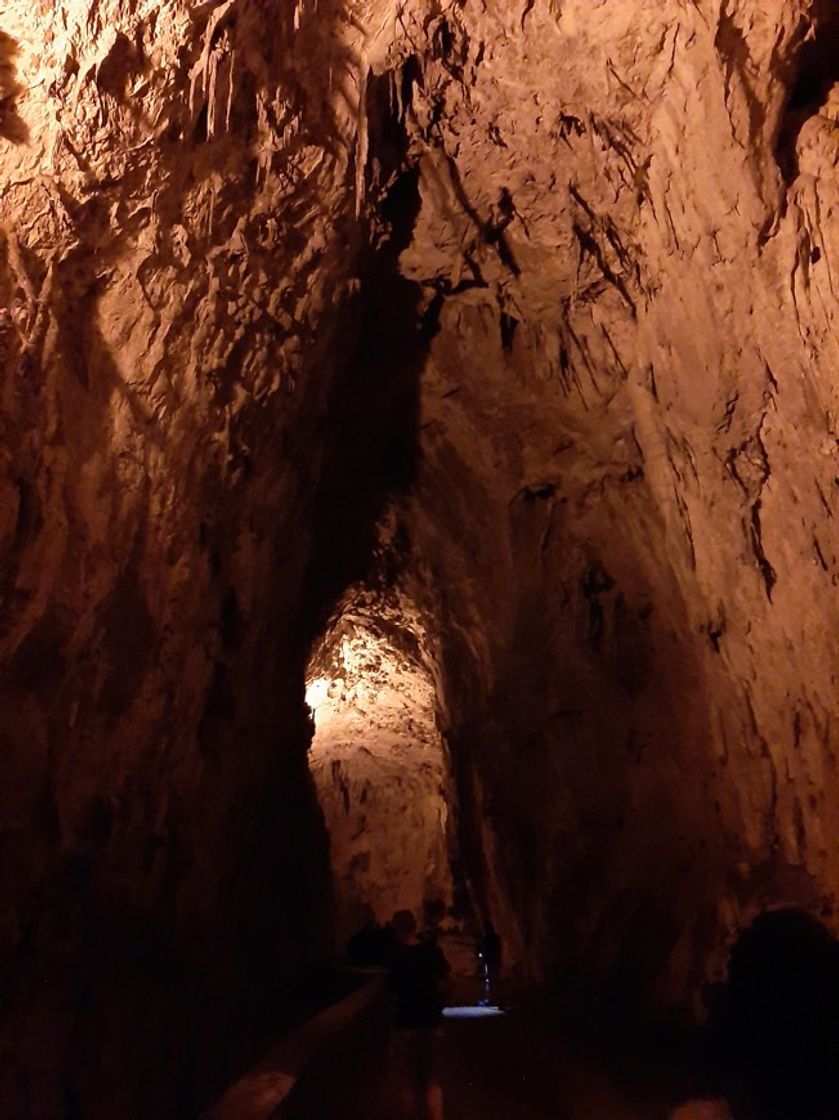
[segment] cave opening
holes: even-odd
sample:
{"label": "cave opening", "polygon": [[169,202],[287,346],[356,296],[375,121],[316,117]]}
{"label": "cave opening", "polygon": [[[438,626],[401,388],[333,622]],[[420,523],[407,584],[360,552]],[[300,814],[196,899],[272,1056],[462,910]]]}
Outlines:
{"label": "cave opening", "polygon": [[832,91],[839,81],[839,8],[830,0],[815,0],[809,12],[809,29],[797,55],[794,79],[790,86],[778,136],[776,148],[779,166],[786,181],[791,182],[798,173],[796,143],[803,126],[811,117],[824,113]]}
{"label": "cave opening", "polygon": [[370,924],[385,925],[397,910],[410,909],[419,919],[431,909],[446,912],[452,904],[453,785],[446,748],[438,724],[437,675],[429,636],[419,611],[404,595],[392,590],[386,593],[357,592],[344,597],[340,608],[313,649],[308,666],[306,698],[314,727],[308,762],[329,836],[334,899],[334,928],[337,948],[341,949],[352,934]]}
{"label": "cave opening", "polygon": [[831,0],[821,0],[813,5],[810,14],[812,32],[801,49],[796,80],[789,97],[788,108],[794,110],[808,109],[812,111],[823,105],[832,87],[839,79],[839,13]]}

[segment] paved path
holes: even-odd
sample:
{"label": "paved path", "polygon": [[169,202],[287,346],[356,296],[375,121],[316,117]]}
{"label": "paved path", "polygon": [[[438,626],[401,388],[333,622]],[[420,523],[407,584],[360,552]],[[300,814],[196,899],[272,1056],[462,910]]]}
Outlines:
{"label": "paved path", "polygon": [[[443,1026],[438,1065],[442,1085],[444,1120],[669,1120],[719,1120],[728,1113],[697,1102],[672,1113],[669,1108],[688,1082],[680,1060],[667,1041],[612,1024],[611,1043],[590,1041],[584,1046],[579,1038],[582,1024],[560,1026],[556,1013],[517,992],[501,990],[501,1001],[508,1009],[504,1016],[481,1018],[447,1018]],[[383,1014],[376,1026],[356,1032],[355,1045],[327,1056],[288,1113],[288,1120],[424,1120],[406,1105],[405,1060]],[[475,967],[473,942],[448,938],[445,949],[457,979],[452,1004],[474,1005],[481,994],[480,982],[467,974]]]}
{"label": "paved path", "polygon": [[[502,1017],[477,1019],[448,1019],[444,1025],[440,1063],[445,1120],[664,1120],[667,1110],[646,1104],[641,1110],[616,1088],[602,1068],[588,1060],[569,1052],[546,1011],[516,1007]],[[395,1065],[393,1041],[381,1034],[353,1059],[338,1059],[320,1079],[319,1090],[302,1111],[294,1113],[294,1120],[419,1120],[416,1113],[409,1112],[404,1106],[404,1081]]]}
{"label": "paved path", "polygon": [[454,1020],[446,1023],[447,1038],[442,1066],[447,1120],[586,1120],[642,1120],[609,1083],[604,1073],[578,1057],[572,1057],[544,1013],[514,1009],[504,1017],[485,1020]]}

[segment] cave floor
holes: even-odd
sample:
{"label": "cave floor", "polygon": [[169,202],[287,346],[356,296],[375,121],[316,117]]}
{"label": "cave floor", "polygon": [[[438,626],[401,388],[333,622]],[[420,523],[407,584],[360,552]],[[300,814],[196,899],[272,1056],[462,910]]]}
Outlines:
{"label": "cave floor", "polygon": [[[672,1080],[667,1071],[655,1070],[649,1078],[625,1079],[626,1063],[591,1054],[590,1047],[567,1043],[567,1024],[562,1029],[548,1008],[529,998],[506,992],[507,1014],[498,1017],[446,1019],[442,1034],[439,1061],[445,1120],[662,1120],[671,1115]],[[337,1061],[330,1071],[329,1084],[322,1084],[317,1104],[301,1120],[418,1120],[420,1115],[406,1106],[405,1077],[399,1066],[398,1049],[393,1038],[377,1038],[359,1059]],[[473,1003],[478,994],[478,983],[459,981],[454,1003]],[[718,1115],[690,1110],[680,1116]]]}

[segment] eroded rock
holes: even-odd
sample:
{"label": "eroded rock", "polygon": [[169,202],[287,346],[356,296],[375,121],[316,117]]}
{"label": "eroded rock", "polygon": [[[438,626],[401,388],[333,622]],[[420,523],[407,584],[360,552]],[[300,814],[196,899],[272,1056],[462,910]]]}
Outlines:
{"label": "eroded rock", "polygon": [[2,552],[3,960],[15,1041],[5,1046],[5,1084],[38,1113],[114,1115],[163,1091],[180,1108],[228,1040],[218,1025],[233,1006],[258,1004],[259,962],[295,972],[324,938],[327,852],[306,766],[305,656],[348,583],[362,578],[384,502],[393,499],[406,541],[396,583],[438,641],[437,711],[456,777],[459,844],[476,902],[498,925],[511,964],[536,978],[571,972],[648,1002],[687,1002],[719,971],[735,934],[766,906],[786,901],[832,917],[837,879],[835,693],[837,447],[835,15],[823,2],[528,0],[498,6],[417,0],[296,0],[288,5],[8,1],[0,17],[0,352],[3,365],[0,542]]}

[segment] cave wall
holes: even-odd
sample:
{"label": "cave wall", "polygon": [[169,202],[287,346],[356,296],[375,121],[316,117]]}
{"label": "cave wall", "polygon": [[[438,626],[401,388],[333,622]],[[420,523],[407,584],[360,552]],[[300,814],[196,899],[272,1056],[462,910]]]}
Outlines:
{"label": "cave wall", "polygon": [[303,704],[304,640],[299,614],[332,373],[349,342],[360,238],[356,199],[357,91],[350,79],[358,33],[343,17],[343,4],[145,3],[9,0],[0,11],[0,353],[2,379],[0,703],[3,1033],[0,1066],[3,1115],[190,1116],[204,1092],[241,1057],[279,985],[329,948],[327,846],[305,759],[310,732]]}
{"label": "cave wall", "polygon": [[[500,926],[511,963],[532,976],[585,972],[664,1000],[683,998],[720,965],[726,943],[757,909],[781,900],[831,912],[837,883],[835,736],[836,424],[835,17],[821,0],[525,0],[498,6],[451,0],[299,0],[286,4],[8,0],[0,16],[0,343],[2,386],[2,809],[3,1091],[41,1113],[166,1114],[176,1090],[229,1049],[219,1010],[253,1003],[265,973],[298,969],[325,927],[326,846],[304,759],[310,733],[302,703],[305,651],[347,574],[342,562],[310,576],[309,557],[350,550],[356,579],[379,502],[396,480],[409,556],[399,579],[441,639],[440,709],[457,775],[460,835],[472,892]],[[375,426],[391,432],[377,459],[367,454]],[[367,243],[379,251],[376,267],[358,264]]]}
{"label": "cave wall", "polygon": [[763,907],[791,901],[831,915],[837,883],[835,713],[836,538],[835,137],[836,22],[829,5],[747,2],[537,3],[493,11],[457,4],[411,25],[421,50],[406,119],[420,173],[421,210],[402,266],[435,304],[440,322],[422,383],[422,468],[408,517],[450,623],[447,693],[452,751],[459,756],[461,811],[478,887],[521,971],[607,978],[625,996],[683,1002],[719,971],[734,931]]}

